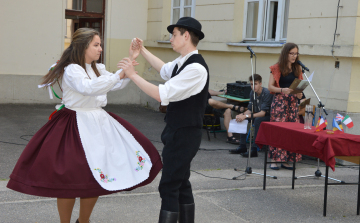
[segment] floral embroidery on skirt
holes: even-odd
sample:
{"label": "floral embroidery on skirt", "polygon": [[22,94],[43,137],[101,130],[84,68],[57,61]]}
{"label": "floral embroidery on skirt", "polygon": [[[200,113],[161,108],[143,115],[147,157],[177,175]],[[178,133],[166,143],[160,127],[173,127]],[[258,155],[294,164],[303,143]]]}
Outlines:
{"label": "floral embroidery on skirt", "polygon": [[[299,122],[298,113],[297,99],[296,95],[275,94],[273,99],[270,112],[271,114],[270,118],[270,122]],[[289,162],[287,161],[293,162],[295,157],[296,162],[300,161],[302,156],[301,154],[292,153],[283,149],[269,146],[269,157],[277,162]]]}
{"label": "floral embroidery on skirt", "polygon": [[98,168],[94,169],[94,170],[99,172],[101,180],[101,182],[107,183],[110,182],[116,181],[116,178],[108,178],[108,175],[106,175],[102,172],[100,168]]}
{"label": "floral embroidery on skirt", "polygon": [[136,173],[137,172],[143,169],[143,167],[145,163],[145,158],[141,155],[140,151],[136,151],[136,154],[139,162],[137,162],[138,166],[138,167],[135,168]]}

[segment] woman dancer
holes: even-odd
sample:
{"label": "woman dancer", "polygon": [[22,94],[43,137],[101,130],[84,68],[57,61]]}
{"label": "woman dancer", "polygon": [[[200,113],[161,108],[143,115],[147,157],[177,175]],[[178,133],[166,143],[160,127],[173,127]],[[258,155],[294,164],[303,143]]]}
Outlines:
{"label": "woman dancer", "polygon": [[[124,88],[130,79],[124,79],[124,72],[118,71],[114,74],[107,72],[104,65],[96,63],[102,52],[100,36],[97,31],[87,28],[80,28],[73,35],[71,45],[64,52],[56,66],[43,77],[43,84],[49,86],[60,80],[62,84],[64,108],[55,113],[52,117],[33,137],[25,148],[14,169],[7,187],[16,191],[32,195],[50,197],[57,197],[57,205],[61,223],[69,223],[76,197],[80,197],[80,210],[77,222],[84,223],[88,222],[94,206],[99,196],[118,192],[124,190],[130,190],[151,183],[162,167],[160,157],[156,149],[147,138],[128,122],[112,113],[107,113],[102,109],[107,103],[107,92]],[[139,54],[139,49],[129,49],[129,56],[133,61]]]}
{"label": "woman dancer", "polygon": [[[268,88],[272,94],[275,94],[271,105],[270,116],[270,122],[299,122],[298,115],[298,99],[301,99],[303,93],[296,94],[292,94],[293,89],[288,89],[295,78],[303,80],[302,73],[300,66],[297,62],[299,59],[299,49],[297,45],[293,43],[286,43],[281,52],[278,63],[270,67],[271,73],[269,81]],[[301,154],[291,153],[283,149],[270,146],[269,149],[270,151],[269,156],[273,162],[284,162],[280,167],[291,170],[293,168],[286,162],[293,162],[295,158],[297,161],[301,160]],[[275,163],[270,165],[270,169],[279,170],[279,167]]]}

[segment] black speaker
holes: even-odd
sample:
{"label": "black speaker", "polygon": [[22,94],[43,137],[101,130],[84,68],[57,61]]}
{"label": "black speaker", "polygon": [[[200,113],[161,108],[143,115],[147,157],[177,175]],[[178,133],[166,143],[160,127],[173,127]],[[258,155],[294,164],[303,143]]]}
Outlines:
{"label": "black speaker", "polygon": [[227,83],[227,95],[228,95],[245,99],[248,99],[250,95],[251,90],[251,86],[248,82],[242,81],[236,81],[236,83]]}

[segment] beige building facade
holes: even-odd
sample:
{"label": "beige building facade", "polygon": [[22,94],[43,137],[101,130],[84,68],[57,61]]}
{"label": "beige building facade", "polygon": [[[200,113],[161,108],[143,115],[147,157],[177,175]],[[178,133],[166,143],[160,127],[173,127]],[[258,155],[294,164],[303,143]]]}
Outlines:
{"label": "beige building facade", "polygon": [[[359,0],[200,0],[104,0],[105,8],[102,23],[104,53],[103,60],[108,70],[115,71],[117,62],[127,55],[131,38],[138,37],[143,39],[146,47],[164,61],[171,61],[179,55],[172,50],[169,40],[170,36],[166,29],[169,24],[174,23],[182,16],[193,16],[202,23],[205,37],[197,47],[207,62],[210,70],[210,88],[216,90],[225,88],[227,83],[232,83],[239,80],[247,80],[251,73],[250,53],[246,48],[249,44],[256,54],[256,70],[263,78],[263,86],[267,87],[269,78],[269,67],[277,62],[282,46],[285,42],[293,42],[299,45],[300,59],[314,74],[312,83],[318,95],[329,113],[328,119],[332,120],[335,113],[349,114],[356,126],[346,132],[360,134],[360,107],[360,7]],[[12,1],[0,0],[0,15],[2,19],[0,39],[0,103],[60,103],[59,99],[50,100],[47,91],[37,88],[42,76],[46,73],[50,65],[58,60],[67,43],[72,27],[65,13],[70,3],[66,0],[38,0],[28,1],[22,0]],[[108,102],[114,104],[134,103],[158,109],[159,103],[143,94],[134,84],[130,84],[125,90],[109,93]],[[157,72],[140,56],[137,61],[141,64],[136,68],[141,76],[156,84],[163,83]],[[306,96],[311,98],[311,104],[318,105],[318,100],[309,86],[305,91]],[[86,0],[90,2],[97,0]]]}

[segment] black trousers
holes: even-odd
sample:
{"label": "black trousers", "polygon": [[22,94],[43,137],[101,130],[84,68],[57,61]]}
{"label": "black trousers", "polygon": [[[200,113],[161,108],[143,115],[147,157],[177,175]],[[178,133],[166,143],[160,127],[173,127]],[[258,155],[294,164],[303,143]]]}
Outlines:
{"label": "black trousers", "polygon": [[[270,116],[266,116],[262,117],[254,118],[253,123],[255,128],[254,133],[254,139],[256,139],[257,133],[259,129],[261,122],[265,121],[268,122],[270,121]],[[240,145],[246,145],[246,140],[247,134],[240,134]],[[253,142],[252,146],[254,150],[256,149],[257,145],[254,143]],[[249,119],[248,118],[250,124],[250,117]]]}
{"label": "black trousers", "polygon": [[159,186],[159,191],[162,201],[161,206],[161,210],[175,212],[179,212],[179,204],[190,204],[194,203],[191,185],[189,180],[190,176],[190,164],[197,152],[200,146],[202,133],[201,128],[193,127],[185,127],[177,129],[170,127],[168,124],[163,131],[161,138],[164,145],[162,154],[163,162],[163,167],[162,174]]}

